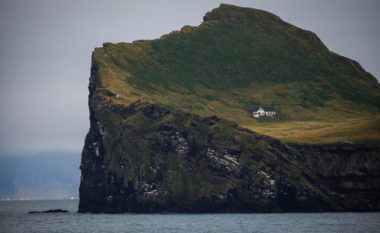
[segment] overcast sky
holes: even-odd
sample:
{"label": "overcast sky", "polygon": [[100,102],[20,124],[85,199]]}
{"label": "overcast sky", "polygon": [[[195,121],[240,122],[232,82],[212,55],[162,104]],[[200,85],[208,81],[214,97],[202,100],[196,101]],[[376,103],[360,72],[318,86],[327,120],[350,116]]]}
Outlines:
{"label": "overcast sky", "polygon": [[106,42],[129,42],[139,39],[153,39],[171,31],[180,29],[184,25],[199,25],[204,14],[214,8],[218,7],[221,2],[267,10],[278,15],[283,19],[299,27],[313,31],[318,35],[330,50],[359,61],[365,69],[380,78],[380,35],[379,18],[380,0],[275,0],[237,1],[198,0],[180,1],[152,0],[148,1],[110,0],[0,0],[0,154],[15,153],[27,153],[31,154],[43,151],[63,150],[80,152],[89,126],[87,100],[87,85],[90,72],[90,59],[92,50]]}

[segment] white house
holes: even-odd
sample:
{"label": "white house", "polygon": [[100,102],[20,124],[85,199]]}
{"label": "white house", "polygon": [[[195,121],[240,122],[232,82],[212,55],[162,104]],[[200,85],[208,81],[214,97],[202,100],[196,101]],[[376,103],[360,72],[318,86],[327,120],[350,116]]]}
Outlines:
{"label": "white house", "polygon": [[276,114],[276,112],[274,108],[272,107],[266,107],[260,106],[256,108],[255,108],[252,114],[253,116],[253,117],[257,118],[262,117],[274,117]]}

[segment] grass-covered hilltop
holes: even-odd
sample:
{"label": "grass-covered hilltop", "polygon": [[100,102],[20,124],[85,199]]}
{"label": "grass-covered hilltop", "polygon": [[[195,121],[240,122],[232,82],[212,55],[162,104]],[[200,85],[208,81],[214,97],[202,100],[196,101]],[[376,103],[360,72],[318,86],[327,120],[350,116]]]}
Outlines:
{"label": "grass-covered hilltop", "polygon": [[[112,98],[114,102],[126,104],[139,100],[146,102],[162,104],[170,109],[180,109],[204,116],[216,116],[233,121],[246,128],[287,141],[314,143],[343,141],[343,138],[355,142],[380,142],[380,86],[376,79],[362,68],[357,62],[329,51],[314,33],[296,27],[283,21],[279,17],[264,11],[226,5],[222,5],[205,15],[203,23],[197,27],[186,26],[179,30],[163,36],[156,40],[142,40],[131,43],[105,44],[103,48],[96,48],[93,58],[98,66],[102,85],[120,98]],[[252,109],[258,105],[274,106],[278,114],[275,119],[257,120],[252,117]]]}
{"label": "grass-covered hilltop", "polygon": [[[79,212],[266,212],[329,211],[380,211],[380,149],[376,146],[380,141],[380,84],[356,62],[329,51],[313,33],[288,24],[275,15],[264,11],[223,4],[205,15],[203,23],[197,27],[186,26],[159,39],[113,44],[106,42],[102,48],[96,48],[93,54],[89,90],[90,127],[82,153]],[[253,110],[260,106],[277,112],[274,117],[253,117]]]}

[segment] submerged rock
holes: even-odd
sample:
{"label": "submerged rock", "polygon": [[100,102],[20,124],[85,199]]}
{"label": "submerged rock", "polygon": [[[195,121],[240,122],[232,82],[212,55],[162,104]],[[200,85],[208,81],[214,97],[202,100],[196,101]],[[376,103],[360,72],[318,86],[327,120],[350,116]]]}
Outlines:
{"label": "submerged rock", "polygon": [[52,210],[40,211],[30,211],[27,213],[31,214],[44,213],[68,213],[69,211],[61,209],[50,209]]}

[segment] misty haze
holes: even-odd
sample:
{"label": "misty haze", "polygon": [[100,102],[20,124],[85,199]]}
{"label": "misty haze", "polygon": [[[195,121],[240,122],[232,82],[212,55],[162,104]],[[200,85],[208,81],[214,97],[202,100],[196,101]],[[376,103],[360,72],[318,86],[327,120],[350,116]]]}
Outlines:
{"label": "misty haze", "polygon": [[0,8],[0,232],[153,232],[280,232],[376,232],[380,226],[380,68],[378,64],[380,53],[379,2],[375,0],[355,1],[332,0],[327,2],[294,0],[275,1],[216,0],[204,1],[142,1],[128,0],[96,1],[1,0]]}

